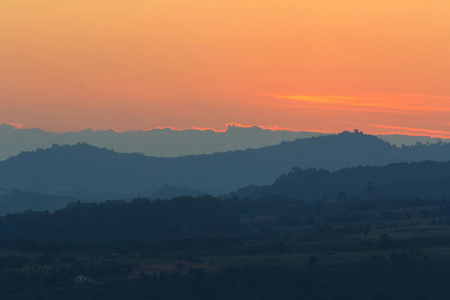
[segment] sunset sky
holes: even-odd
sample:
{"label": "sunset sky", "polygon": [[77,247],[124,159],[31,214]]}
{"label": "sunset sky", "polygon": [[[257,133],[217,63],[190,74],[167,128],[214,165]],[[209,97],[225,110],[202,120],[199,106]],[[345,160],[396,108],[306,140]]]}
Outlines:
{"label": "sunset sky", "polygon": [[332,132],[357,129],[370,133],[408,133],[450,137],[450,0],[339,0],[229,0],[225,1],[209,0],[127,0],[1,0],[0,5],[0,121],[59,132],[86,129],[115,129],[121,131],[146,129],[163,126],[178,128],[194,127],[223,129],[228,122],[304,130]]}

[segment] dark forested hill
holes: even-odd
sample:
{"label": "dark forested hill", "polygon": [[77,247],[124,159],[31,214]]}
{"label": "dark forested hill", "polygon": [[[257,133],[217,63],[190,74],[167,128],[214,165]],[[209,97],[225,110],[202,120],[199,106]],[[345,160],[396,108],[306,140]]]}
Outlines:
{"label": "dark forested hill", "polygon": [[279,177],[272,185],[260,186],[250,186],[239,190],[229,196],[233,196],[255,198],[270,195],[278,195],[307,200],[344,200],[350,197],[356,197],[364,199],[375,197],[422,198],[427,199],[432,198],[441,199],[450,197],[450,162],[438,162],[426,161],[419,163],[395,163],[380,167],[361,166],[352,168],[346,168],[332,172],[322,169],[317,170],[312,168],[305,170],[295,168],[290,172]]}
{"label": "dark forested hill", "polygon": [[126,196],[148,196],[165,185],[183,188],[196,189],[203,193],[222,194],[253,184],[271,184],[281,173],[287,173],[293,166],[305,169],[313,167],[333,170],[364,165],[379,166],[394,162],[405,162],[431,160],[442,161],[450,160],[450,145],[442,143],[430,145],[420,145],[398,148],[376,137],[355,131],[326,136],[303,139],[264,148],[175,158],[160,158],[150,157],[140,154],[121,154],[114,151],[82,144],[70,146],[54,146],[48,149],[22,153],[5,161],[0,162],[0,187],[11,188],[19,188],[25,190],[53,194],[74,196],[78,198],[112,198]]}

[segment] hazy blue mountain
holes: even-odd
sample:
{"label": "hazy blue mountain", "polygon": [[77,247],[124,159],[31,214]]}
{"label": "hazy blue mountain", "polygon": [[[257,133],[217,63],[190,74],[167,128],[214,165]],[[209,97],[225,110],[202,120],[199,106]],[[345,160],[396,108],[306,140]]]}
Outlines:
{"label": "hazy blue mountain", "polygon": [[312,168],[304,170],[295,167],[290,173],[281,176],[271,185],[259,186],[253,185],[239,190],[229,196],[243,198],[257,198],[269,195],[280,195],[309,201],[314,200],[345,200],[351,197],[356,197],[362,199],[377,197],[402,198],[410,198],[437,199],[450,198],[450,162],[440,162],[427,161],[418,163],[395,163],[380,167],[361,166],[352,168],[346,168],[332,172],[322,169],[316,169]]}
{"label": "hazy blue mountain", "polygon": [[143,153],[150,156],[161,157],[174,157],[187,155],[206,154],[236,150],[244,150],[248,148],[259,148],[278,144],[284,141],[292,141],[297,139],[323,135],[316,132],[296,132],[284,130],[271,130],[258,127],[243,127],[231,125],[227,125],[227,130],[223,132],[218,132],[211,130],[174,130],[169,128],[157,129],[146,131],[132,131],[121,133],[111,130],[101,131],[85,130],[77,132],[54,133],[36,129],[16,129],[12,126],[5,124],[0,124],[0,161],[24,151],[31,151],[37,148],[49,148],[52,144],[67,145],[72,145],[80,142],[103,148],[113,149],[118,152],[127,153]]}
{"label": "hazy blue mountain", "polygon": [[[80,142],[102,148],[113,149],[118,152],[125,153],[143,153],[150,156],[161,157],[175,157],[187,155],[207,154],[252,148],[259,148],[278,144],[284,141],[293,141],[298,139],[323,135],[322,133],[312,132],[297,132],[285,130],[271,130],[258,127],[245,127],[229,124],[225,132],[216,132],[212,130],[175,130],[168,128],[145,131],[134,131],[119,133],[113,130],[100,131],[84,130],[77,132],[54,133],[36,129],[18,129],[6,124],[0,124],[0,161],[24,151],[31,151],[37,148],[49,148],[52,144],[67,145],[73,145]],[[379,137],[395,145],[412,145],[418,142],[425,143],[433,143],[445,140],[421,136],[389,135],[380,135]]]}
{"label": "hazy blue mountain", "polygon": [[271,184],[280,174],[288,172],[293,166],[305,169],[313,167],[333,170],[364,165],[379,166],[394,162],[405,162],[431,160],[440,161],[450,161],[450,145],[443,143],[428,145],[418,145],[399,148],[374,136],[364,134],[360,132],[344,132],[340,134],[301,139],[264,148],[173,158],[161,158],[149,157],[142,154],[123,154],[103,148],[99,148],[85,144],[78,144],[71,146],[54,146],[48,149],[24,152],[19,155],[0,162],[0,187],[15,188],[49,194],[70,196],[85,199],[98,199],[140,196],[149,196],[165,185],[174,186],[181,188],[196,189],[202,193],[224,194],[252,184],[258,185]]}

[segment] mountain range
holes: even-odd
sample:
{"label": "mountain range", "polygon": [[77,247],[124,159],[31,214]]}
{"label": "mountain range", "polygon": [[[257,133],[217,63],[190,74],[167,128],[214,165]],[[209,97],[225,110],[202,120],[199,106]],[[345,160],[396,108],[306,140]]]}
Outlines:
{"label": "mountain range", "polygon": [[[48,149],[25,152],[0,162],[0,188],[18,188],[26,191],[74,197],[80,199],[93,199],[97,200],[151,195],[166,185],[186,190],[217,195],[226,194],[250,185],[263,185],[272,184],[282,173],[288,173],[294,166],[303,169],[313,168],[334,171],[348,167],[367,166],[381,166],[396,162],[420,162],[425,160],[444,161],[450,160],[450,144],[442,143],[397,147],[375,136],[365,134],[357,131],[351,132],[346,131],[339,134],[300,139],[263,148],[172,158],[149,157],[142,154],[124,154],[82,143],[62,146],[55,145]],[[164,193],[174,195],[167,192],[167,187]]]}
{"label": "mountain range", "polygon": [[278,144],[284,141],[292,141],[297,139],[323,135],[318,132],[298,132],[286,130],[272,130],[254,126],[249,127],[231,124],[227,124],[225,131],[204,130],[196,129],[179,130],[168,128],[159,128],[143,131],[117,132],[113,130],[102,130],[96,131],[89,129],[76,132],[68,132],[60,133],[50,132],[39,129],[19,129],[7,124],[0,124],[0,161],[24,151],[30,151],[40,148],[46,149],[54,144],[65,145],[73,145],[77,143],[86,143],[97,147],[111,149],[123,153],[143,153],[150,156],[161,157],[175,157],[188,155],[207,154],[237,150],[244,150],[248,148],[259,148]]}
{"label": "mountain range", "polygon": [[[189,155],[208,154],[238,150],[255,149],[275,145],[285,141],[293,141],[298,139],[326,135],[325,133],[300,131],[280,130],[275,130],[254,126],[245,126],[231,123],[226,125],[226,129],[222,131],[193,129],[179,130],[168,128],[159,128],[143,131],[130,131],[121,133],[113,130],[106,130],[94,131],[89,129],[76,132],[55,133],[37,129],[19,129],[14,126],[6,124],[0,124],[0,160],[4,160],[23,151],[31,151],[37,148],[50,148],[52,144],[65,145],[73,145],[79,142],[102,148],[113,149],[118,152],[125,153],[142,153],[149,156],[160,157],[175,157]],[[425,143],[434,143],[447,140],[422,136],[393,135],[378,135],[384,140],[398,146],[405,145],[413,145],[418,142]]]}

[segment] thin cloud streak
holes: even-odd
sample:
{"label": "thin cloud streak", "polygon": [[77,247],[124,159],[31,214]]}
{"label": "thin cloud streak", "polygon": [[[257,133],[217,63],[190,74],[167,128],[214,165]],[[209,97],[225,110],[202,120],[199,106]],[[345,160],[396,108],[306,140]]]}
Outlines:
{"label": "thin cloud streak", "polygon": [[281,107],[290,108],[314,109],[330,110],[349,111],[369,112],[382,113],[402,114],[421,113],[419,112],[396,111],[395,111],[387,109],[376,109],[352,107],[329,106],[305,105],[292,105],[288,104],[272,103],[264,103],[265,105]]}
{"label": "thin cloud streak", "polygon": [[387,95],[371,95],[363,97],[331,96],[320,96],[298,95],[273,95],[269,97],[280,99],[284,99],[309,103],[318,104],[338,105],[345,108],[342,110],[354,110],[349,107],[361,107],[383,109],[383,110],[417,112],[450,112],[450,97],[430,95],[391,95],[385,94]]}
{"label": "thin cloud streak", "polygon": [[[375,134],[376,130],[385,133],[415,135],[424,135],[443,138],[450,138],[450,131],[448,117],[450,110],[450,97],[427,94],[367,94],[362,96],[328,95],[324,96],[310,95],[265,95],[266,101],[262,101],[261,105],[284,108],[287,115],[296,115],[308,121],[313,126],[317,125],[324,129],[331,126],[345,128],[348,121],[359,125],[359,129]],[[322,118],[316,119],[310,117],[316,113],[321,110],[327,113],[321,114]]]}
{"label": "thin cloud streak", "polygon": [[387,129],[392,129],[410,131],[419,132],[423,134],[425,134],[429,136],[441,137],[445,136],[446,137],[450,137],[450,131],[436,130],[420,128],[406,127],[397,126],[393,126],[377,124],[371,124],[369,125],[376,128]]}

